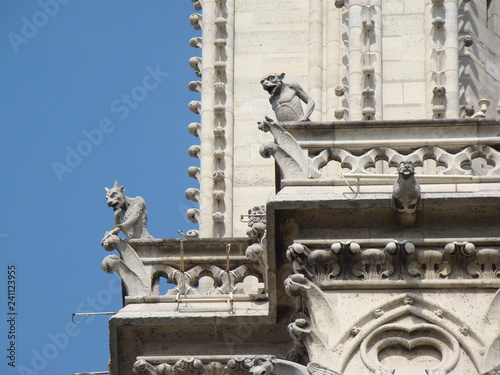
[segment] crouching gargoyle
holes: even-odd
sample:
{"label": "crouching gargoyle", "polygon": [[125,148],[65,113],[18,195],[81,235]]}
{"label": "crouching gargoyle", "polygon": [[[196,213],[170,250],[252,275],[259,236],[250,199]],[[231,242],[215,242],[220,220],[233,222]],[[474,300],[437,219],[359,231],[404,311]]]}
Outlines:
{"label": "crouching gargoyle", "polygon": [[[275,73],[272,73],[265,76],[261,81],[264,90],[265,90],[271,95],[269,99],[278,122],[305,121],[309,121],[309,119],[314,110],[315,104],[313,100],[303,89],[299,84],[295,83],[286,84],[283,80],[285,73],[279,75]],[[305,103],[306,107],[305,111],[303,110],[301,101]]]}
{"label": "crouching gargoyle", "polygon": [[399,223],[404,226],[414,225],[416,221],[416,215],[417,211],[421,206],[421,190],[419,185],[415,178],[415,168],[412,162],[408,162],[402,161],[398,167],[398,178],[395,183],[393,189],[392,206],[396,211]]}
{"label": "crouching gargoyle", "polygon": [[115,210],[114,219],[114,227],[106,233],[101,243],[106,249],[106,242],[111,236],[116,235],[121,231],[129,239],[136,239],[147,240],[153,238],[146,229],[147,221],[147,214],[146,207],[143,197],[137,197],[133,198],[125,196],[123,186],[120,186],[116,180],[114,185],[111,189],[105,188],[106,192],[107,205]]}

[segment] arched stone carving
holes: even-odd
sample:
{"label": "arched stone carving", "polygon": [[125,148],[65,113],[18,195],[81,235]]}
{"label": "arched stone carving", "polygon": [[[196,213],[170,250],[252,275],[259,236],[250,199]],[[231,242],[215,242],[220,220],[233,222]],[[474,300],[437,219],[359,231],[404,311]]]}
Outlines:
{"label": "arched stone carving", "polygon": [[[463,350],[475,367],[475,371],[481,372],[482,356],[486,343],[476,331],[468,326],[449,309],[431,302],[420,296],[412,293],[404,293],[380,305],[371,313],[361,316],[354,325],[357,329],[358,333],[354,337],[350,329],[344,333],[340,339],[334,343],[333,347],[343,349],[335,351],[337,355],[336,370],[344,371],[358,350],[362,360],[370,371],[375,374],[392,374],[395,369],[385,368],[376,361],[373,351],[378,353],[389,345],[399,345],[410,349],[425,345],[435,348],[442,354],[442,359],[438,366],[426,370],[428,374],[446,374],[460,361],[456,356]],[[399,336],[394,333],[388,334],[391,330],[402,332]],[[371,342],[382,342],[373,348]],[[404,320],[405,317],[414,317],[410,320]],[[468,327],[465,335],[463,327]],[[425,330],[425,335],[417,332]],[[383,311],[383,314],[377,314],[376,311]]]}

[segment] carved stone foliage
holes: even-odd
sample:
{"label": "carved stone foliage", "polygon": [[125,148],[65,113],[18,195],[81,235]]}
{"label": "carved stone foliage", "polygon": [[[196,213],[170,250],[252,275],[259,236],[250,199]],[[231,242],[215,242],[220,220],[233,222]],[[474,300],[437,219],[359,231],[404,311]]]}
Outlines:
{"label": "carved stone foliage", "polygon": [[262,243],[266,233],[267,224],[266,219],[266,211],[265,206],[256,206],[248,210],[248,227],[247,234],[252,242],[257,243],[255,242]]}
{"label": "carved stone foliage", "polygon": [[219,362],[217,361],[205,362],[199,359],[191,357],[192,358],[182,358],[176,361],[174,364],[164,363],[158,365],[154,365],[142,359],[135,362],[133,369],[134,373],[138,375],[248,375],[252,364],[252,360],[245,358],[231,358],[225,363]]}
{"label": "carved stone foliage", "polygon": [[131,297],[139,297],[159,295],[159,287],[160,277],[165,278],[167,282],[176,285],[166,293],[168,295],[211,295],[216,294],[243,293],[248,287],[245,283],[247,276],[253,276],[262,281],[260,273],[252,263],[224,269],[216,265],[204,264],[192,267],[186,271],[182,271],[182,266],[173,266],[158,262],[157,264],[144,264],[132,246],[114,234],[113,236],[109,237],[107,250],[117,249],[121,256],[113,255],[107,256],[102,263],[103,270],[109,273],[117,272],[121,277],[127,291],[127,295]]}
{"label": "carved stone foliage", "polygon": [[340,273],[340,266],[338,263],[338,256],[332,251],[323,249],[313,250],[309,250],[306,246],[299,244],[293,244],[288,249],[286,254],[288,259],[292,261],[294,270],[297,273],[302,273],[312,280],[318,282],[333,279]]}
{"label": "carved stone foliage", "polygon": [[266,235],[267,227],[265,206],[256,206],[248,210],[248,227],[247,234],[250,240],[251,245],[247,247],[245,254],[250,260],[258,262],[260,272],[265,276],[266,249],[267,249]]}
{"label": "carved stone foliage", "polygon": [[142,359],[135,362],[133,368],[133,372],[138,375],[342,375],[317,363],[311,363],[306,367],[287,360],[278,359],[273,356],[259,356],[252,359],[248,358],[236,358],[230,359],[225,363],[213,361],[207,363],[195,358],[182,358],[172,365],[165,363],[156,366]]}
{"label": "carved stone foliage", "polygon": [[391,241],[383,248],[370,247],[364,248],[354,242],[335,242],[328,248],[310,249],[301,243],[295,243],[288,248],[286,257],[293,262],[294,272],[304,275],[310,280],[319,285],[326,285],[329,281],[342,280],[363,280],[367,281],[384,280],[408,280],[484,279],[493,280],[500,278],[500,248],[482,247],[478,249],[470,242],[454,242],[441,247],[416,247],[409,241]]}

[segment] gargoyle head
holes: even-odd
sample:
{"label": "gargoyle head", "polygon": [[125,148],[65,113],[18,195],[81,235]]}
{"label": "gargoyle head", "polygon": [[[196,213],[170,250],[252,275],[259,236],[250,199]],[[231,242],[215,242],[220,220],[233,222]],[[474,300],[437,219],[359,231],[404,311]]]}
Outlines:
{"label": "gargoyle head", "polygon": [[115,182],[114,186],[110,189],[109,189],[105,187],[107,203],[108,206],[113,208],[114,212],[120,208],[124,208],[126,207],[126,203],[123,186],[119,186],[118,181],[115,181]]}
{"label": "gargoyle head", "polygon": [[409,178],[409,177],[414,175],[415,173],[415,169],[414,164],[410,161],[401,161],[398,167],[398,174],[404,178]]}
{"label": "gargoyle head", "polygon": [[253,365],[250,369],[249,371],[249,375],[273,375],[273,359],[275,358],[256,357],[253,361]]}
{"label": "gargoyle head", "polygon": [[265,90],[270,94],[272,95],[275,91],[276,89],[282,85],[284,76],[285,76],[285,72],[279,75],[275,73],[271,73],[265,76],[264,76],[260,82],[262,85],[264,90]]}

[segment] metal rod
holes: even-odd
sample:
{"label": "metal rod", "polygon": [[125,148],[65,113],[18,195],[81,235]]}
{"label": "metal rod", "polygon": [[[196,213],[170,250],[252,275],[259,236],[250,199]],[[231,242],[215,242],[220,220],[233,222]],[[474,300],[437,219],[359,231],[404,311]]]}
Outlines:
{"label": "metal rod", "polygon": [[[92,315],[114,315],[117,313],[115,312],[91,312],[89,313],[72,313],[72,322],[75,324],[79,324],[83,322],[86,318]],[[84,316],[82,319],[76,322],[74,321],[74,317],[76,316]]]}
{"label": "metal rod", "polygon": [[176,295],[160,296],[131,297],[126,297],[126,303],[145,303],[149,302],[153,303],[162,302],[189,303],[204,303],[225,302],[231,299],[237,302],[250,302],[260,300],[264,300],[268,298],[267,294],[238,294],[230,295],[227,294],[223,295],[209,295],[205,296],[195,295],[185,295],[181,297]]}

